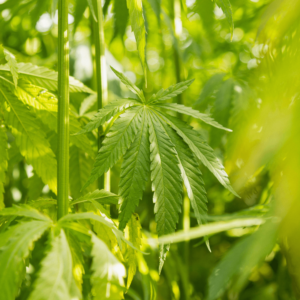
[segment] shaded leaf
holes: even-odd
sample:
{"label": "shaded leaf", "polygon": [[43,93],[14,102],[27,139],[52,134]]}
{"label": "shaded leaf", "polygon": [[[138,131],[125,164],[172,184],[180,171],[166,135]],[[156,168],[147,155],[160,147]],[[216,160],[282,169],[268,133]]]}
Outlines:
{"label": "shaded leaf", "polygon": [[1,126],[0,127],[0,211],[3,207],[4,209],[4,200],[3,196],[4,192],[4,185],[6,177],[6,173],[8,165],[8,151],[7,136],[5,127]]}

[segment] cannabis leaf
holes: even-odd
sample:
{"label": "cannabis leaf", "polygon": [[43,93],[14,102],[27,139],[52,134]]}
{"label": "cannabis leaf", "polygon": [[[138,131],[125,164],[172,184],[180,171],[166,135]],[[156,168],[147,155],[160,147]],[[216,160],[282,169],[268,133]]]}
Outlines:
{"label": "cannabis leaf", "polygon": [[[3,86],[0,86],[0,100],[5,101],[10,109],[5,112],[5,118],[7,123],[16,139],[16,143],[22,155],[26,158],[27,162],[33,166],[36,172],[42,179],[45,184],[48,184],[51,190],[56,193],[57,185],[56,187],[57,165],[55,155],[52,150],[48,141],[45,136],[44,132],[40,130],[40,126],[39,121],[36,117],[16,96]],[[44,168],[46,164],[47,168]]]}
{"label": "cannabis leaf", "polygon": [[[128,221],[127,228],[126,236],[131,243],[138,249],[140,249],[142,236],[141,231],[141,227],[139,219],[139,216],[136,214],[132,214],[130,220]],[[127,247],[126,255],[126,259],[128,267],[127,288],[128,290],[130,286],[134,276],[136,272],[137,264],[137,251],[131,247]]]}
{"label": "cannabis leaf", "polygon": [[231,34],[231,39],[233,35],[234,24],[233,22],[232,9],[231,4],[229,0],[214,0],[217,5],[221,8],[224,13],[226,17],[227,21]]}
{"label": "cannabis leaf", "polygon": [[126,271],[124,267],[115,257],[110,251],[105,243],[100,240],[96,235],[92,234],[92,243],[93,245],[91,254],[93,258],[92,267],[92,275],[91,279],[92,287],[92,292],[95,300],[98,299],[103,299],[107,298],[112,299],[122,299],[122,287],[124,286],[124,282],[123,278],[126,276]]}
{"label": "cannabis leaf", "polygon": [[[104,120],[112,119],[101,148],[98,154],[90,177],[85,186],[89,185],[110,168],[123,156],[119,188],[120,200],[119,229],[124,229],[143,194],[144,188],[150,174],[154,195],[153,199],[155,204],[155,217],[157,224],[157,231],[159,236],[172,233],[175,231],[181,209],[183,191],[182,186],[184,182],[199,224],[204,223],[207,210],[207,199],[199,163],[204,164],[216,177],[222,185],[236,195],[230,184],[228,177],[220,161],[215,155],[213,150],[204,140],[198,132],[184,122],[168,114],[167,111],[179,112],[201,120],[217,128],[227,130],[207,115],[186,106],[169,103],[164,104],[160,101],[168,99],[182,92],[190,85],[192,81],[187,81],[159,92],[147,101],[143,102],[135,101],[134,106],[123,106],[121,112],[119,101],[112,102],[98,113],[90,123],[86,125],[86,129],[94,130],[96,124],[103,124]],[[160,270],[163,264],[169,246],[164,244],[161,248],[160,261]],[[128,86],[138,94],[139,92],[132,84],[127,82]],[[122,75],[117,75],[126,83],[126,78]]]}
{"label": "cannabis leaf", "polygon": [[3,196],[4,192],[4,184],[6,176],[6,172],[8,163],[8,154],[7,149],[8,151],[7,137],[6,130],[4,126],[0,126],[0,211],[4,206],[4,200]]}
{"label": "cannabis leaf", "polygon": [[72,205],[79,203],[92,201],[96,201],[100,203],[101,204],[117,204],[119,196],[112,193],[108,191],[102,190],[96,190],[94,191],[89,193],[77,199],[72,201],[71,204]]}
{"label": "cannabis leaf", "polygon": [[37,278],[34,284],[34,288],[28,299],[30,300],[51,300],[62,299],[71,300],[75,296],[80,297],[80,293],[76,286],[72,271],[72,260],[71,251],[64,231],[61,228],[59,235],[55,237],[52,232],[50,240],[51,247],[45,258],[42,261],[41,265],[42,265]]}
{"label": "cannabis leaf", "polygon": [[0,300],[14,300],[17,295],[22,279],[24,272],[25,265],[24,264],[24,260],[28,257],[30,250],[33,246],[33,244],[49,227],[51,223],[43,221],[32,221],[18,224],[11,227],[5,232],[0,234],[0,251],[1,249],[0,258],[0,285],[1,287]]}
{"label": "cannabis leaf", "polygon": [[116,70],[112,67],[111,68],[112,70],[121,81],[124,84],[135,94],[136,94],[143,103],[145,102],[145,98],[143,92],[136,86],[124,75]]}
{"label": "cannabis leaf", "polygon": [[6,60],[12,76],[15,87],[17,87],[18,83],[18,67],[17,62],[14,55],[2,46],[0,46],[0,56],[2,51],[4,56],[5,56],[5,60]]}
{"label": "cannabis leaf", "polygon": [[142,65],[144,71],[145,81],[147,84],[147,75],[146,54],[146,33],[145,22],[143,13],[143,9],[142,0],[127,0],[127,4],[129,11],[131,25],[134,33],[137,44],[137,47],[139,55]]}
{"label": "cannabis leaf", "polygon": [[23,217],[30,218],[42,221],[51,221],[51,219],[47,216],[42,214],[37,210],[27,205],[19,205],[21,206],[14,205],[13,207],[9,207],[4,209],[0,211],[0,216],[18,216]]}
{"label": "cannabis leaf", "polygon": [[[54,71],[47,68],[33,65],[29,63],[17,63],[19,78],[26,80],[37,86],[47,89],[56,93],[57,89],[58,73]],[[87,93],[95,93],[92,90],[79,81],[72,77],[70,77],[70,93],[78,93],[82,92]],[[4,75],[11,71],[8,65],[0,65],[0,75],[2,74]]]}

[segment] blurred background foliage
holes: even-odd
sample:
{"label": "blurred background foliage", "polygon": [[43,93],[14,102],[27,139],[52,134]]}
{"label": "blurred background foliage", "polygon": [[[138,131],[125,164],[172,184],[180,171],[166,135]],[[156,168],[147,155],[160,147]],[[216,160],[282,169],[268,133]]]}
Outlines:
{"label": "blurred background foliage", "polygon": [[[136,212],[140,215],[145,243],[142,250],[151,253],[146,256],[139,255],[138,272],[125,299],[245,299],[285,300],[300,299],[300,255],[299,224],[300,203],[299,198],[300,142],[299,102],[300,72],[300,0],[231,0],[234,29],[221,9],[212,0],[142,0],[147,33],[147,45],[148,83],[146,87],[133,33],[130,26],[126,0],[105,0],[103,5],[109,101],[121,96],[130,96],[130,92],[117,79],[108,66],[113,67],[121,71],[143,90],[147,97],[158,90],[180,81],[195,78],[195,82],[182,96],[174,100],[210,114],[221,124],[232,129],[233,133],[225,133],[204,124],[192,118],[186,120],[206,138],[224,164],[233,186],[241,198],[236,197],[223,188],[206,169],[202,169],[208,195],[208,221],[214,221],[266,214],[271,219],[259,228],[233,229],[210,237],[210,253],[201,238],[172,245],[161,276],[157,273],[158,255],[156,246],[146,242],[146,238],[156,236],[150,183]],[[0,43],[16,56],[18,62],[28,62],[53,69],[57,69],[57,14],[55,0],[0,0]],[[72,0],[69,10],[71,74],[96,91],[93,60],[94,54],[92,16],[86,0]],[[4,205],[9,206],[15,203],[25,203],[40,196],[48,197],[52,194],[17,151],[12,136],[9,136],[9,162],[5,185]],[[83,126],[96,111],[96,99],[93,95],[86,99],[81,95],[71,94],[72,110]],[[93,161],[74,147],[70,149],[71,195],[76,198],[80,190],[76,167],[72,160],[81,161],[90,174]],[[179,230],[197,226],[197,222],[187,206],[179,225]],[[111,170],[111,191],[117,193],[121,164]],[[57,145],[50,130],[47,136],[55,153]],[[96,138],[91,133],[89,138],[96,150]],[[117,209],[112,206],[111,211],[113,217],[117,218]]]}

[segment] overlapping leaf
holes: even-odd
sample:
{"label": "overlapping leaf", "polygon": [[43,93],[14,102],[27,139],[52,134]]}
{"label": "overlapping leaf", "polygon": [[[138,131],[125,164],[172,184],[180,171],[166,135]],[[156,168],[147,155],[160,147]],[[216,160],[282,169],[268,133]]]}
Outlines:
{"label": "overlapping leaf", "polygon": [[123,290],[124,284],[124,278],[126,274],[126,271],[124,267],[116,258],[110,251],[105,243],[101,241],[98,237],[93,234],[92,237],[92,241],[93,245],[91,254],[93,258],[91,284],[92,282],[92,293],[95,300],[99,299],[122,299]]}
{"label": "overlapping leaf", "polygon": [[[169,138],[159,120],[153,113],[148,114],[149,132],[150,145],[151,175],[152,189],[154,193],[153,200],[155,204],[154,213],[155,211],[155,219],[157,223],[157,232],[159,236],[174,232],[178,221],[182,203],[182,182],[177,155],[174,145]],[[162,245],[160,253],[160,263],[159,270],[161,271],[169,246]]]}
{"label": "overlapping leaf", "polygon": [[196,157],[211,171],[221,184],[235,195],[238,196],[231,186],[229,181],[228,176],[225,171],[223,166],[220,161],[215,155],[213,149],[208,145],[197,131],[193,130],[191,126],[182,121],[178,119],[163,113],[164,117],[166,121],[188,145]]}
{"label": "overlapping leaf", "polygon": [[156,104],[155,106],[163,109],[168,110],[174,111],[179,113],[188,115],[200,120],[214,127],[228,131],[233,131],[224,127],[220,124],[218,123],[212,118],[209,115],[201,113],[198,111],[180,104],[172,103],[166,103],[164,104]]}
{"label": "overlapping leaf", "polygon": [[8,90],[1,87],[0,90],[0,99],[5,101],[8,105],[10,109],[5,114],[6,123],[12,128],[12,132],[16,139],[16,143],[21,153],[26,159],[28,164],[31,164],[34,168],[36,172],[42,179],[45,184],[48,184],[51,190],[56,193],[57,161],[48,141],[45,136],[44,132],[40,130],[39,120],[35,116],[17,97]]}
{"label": "overlapping leaf", "polygon": [[95,129],[96,129],[111,119],[114,115],[123,111],[130,107],[138,105],[140,105],[140,103],[133,99],[118,99],[111,102],[98,112],[86,126],[80,131],[76,134],[81,134],[87,132],[89,132]]}
{"label": "overlapping leaf", "polygon": [[33,244],[49,227],[51,223],[43,221],[30,221],[32,222],[21,223],[11,227],[7,232],[0,234],[0,241],[1,239],[0,248],[0,288],[1,286],[0,300],[15,300],[19,289],[25,269],[24,260],[28,257],[30,250],[33,246]]}
{"label": "overlapping leaf", "polygon": [[181,137],[177,135],[175,131],[171,128],[164,122],[162,122],[167,134],[175,146],[178,160],[180,164],[181,175],[185,185],[187,192],[187,194],[191,202],[192,207],[195,213],[196,218],[199,225],[205,223],[205,218],[204,218],[207,213],[207,198],[203,180],[202,178],[202,174],[197,163],[193,154],[187,144],[183,141]]}
{"label": "overlapping leaf", "polygon": [[98,154],[90,177],[86,184],[84,185],[83,189],[85,188],[99,177],[115,164],[125,153],[133,141],[138,129],[138,125],[140,117],[141,107],[137,107],[127,111],[118,118],[115,122],[106,136],[102,144],[102,146]]}
{"label": "overlapping leaf", "polygon": [[142,114],[141,125],[133,143],[125,154],[121,169],[119,188],[119,193],[121,197],[120,202],[120,212],[119,219],[120,223],[119,226],[122,231],[125,227],[127,222],[130,218],[143,194],[150,171],[149,165],[150,165],[149,155],[150,157],[149,137],[146,110]]}
{"label": "overlapping leaf", "polygon": [[[18,69],[19,78],[26,80],[37,86],[42,87],[54,92],[58,89],[57,85],[58,77],[58,73],[54,71],[47,68],[33,65],[29,63],[17,63]],[[85,86],[84,84],[72,77],[70,77],[70,93],[78,93],[82,92],[87,93],[95,93],[91,89]],[[0,74],[5,74],[10,71],[9,65],[0,65]]]}
{"label": "overlapping leaf", "polygon": [[75,282],[72,272],[72,258],[70,248],[65,234],[63,230],[61,230],[59,236],[51,236],[51,248],[44,259],[36,281],[34,284],[34,288],[28,299],[31,300],[52,300],[63,299],[70,300],[75,297],[79,297],[80,294]]}

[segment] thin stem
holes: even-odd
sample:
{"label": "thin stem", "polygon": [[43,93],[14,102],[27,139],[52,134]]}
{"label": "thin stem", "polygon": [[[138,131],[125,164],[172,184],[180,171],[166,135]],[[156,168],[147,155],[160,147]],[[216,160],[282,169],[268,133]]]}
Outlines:
{"label": "thin stem", "polygon": [[68,0],[59,0],[58,3],[58,162],[57,185],[58,219],[67,214],[68,214],[69,204],[69,52],[68,29]]}
{"label": "thin stem", "polygon": [[[105,49],[105,44],[103,24],[103,17],[101,0],[93,0],[93,4],[94,6],[97,19],[97,23],[93,18],[94,43],[95,45],[95,57],[96,71],[97,93],[97,98],[98,110],[108,103],[107,94],[107,79],[106,72]],[[107,173],[101,176],[98,180],[98,188],[101,189],[105,188],[106,190],[110,190],[110,172],[108,171]],[[103,137],[100,136],[102,132],[102,128],[98,128],[98,151],[102,145]]]}

